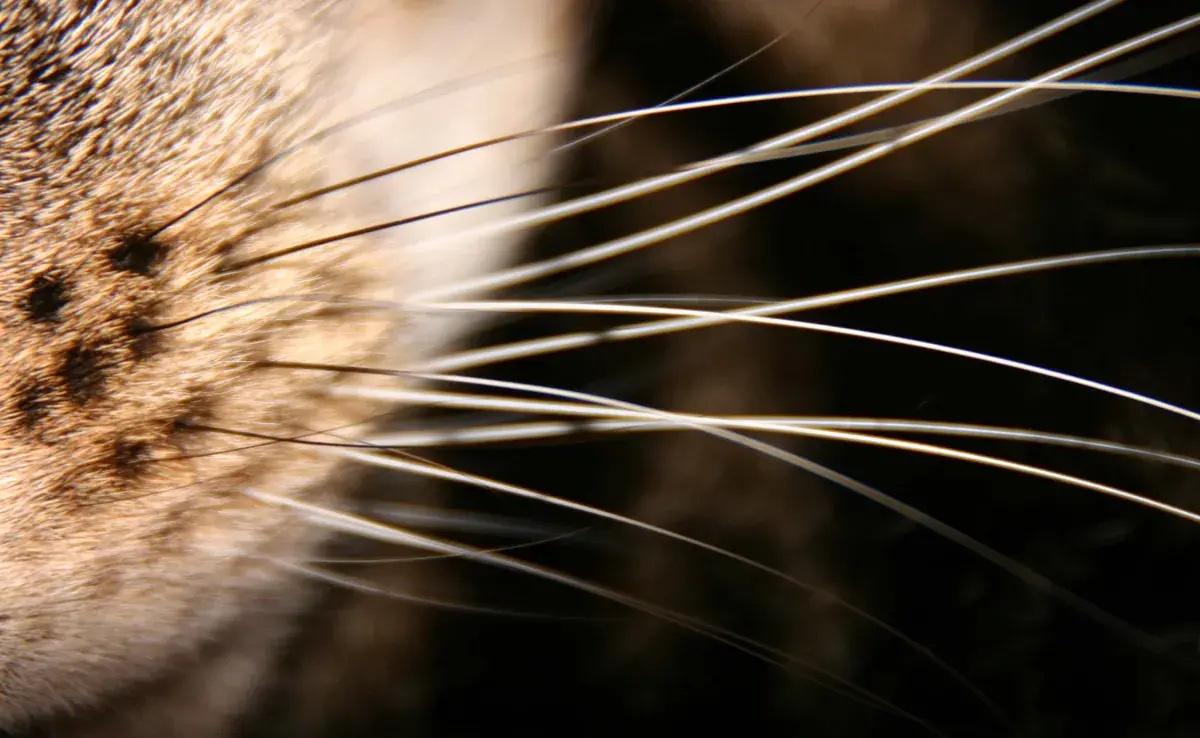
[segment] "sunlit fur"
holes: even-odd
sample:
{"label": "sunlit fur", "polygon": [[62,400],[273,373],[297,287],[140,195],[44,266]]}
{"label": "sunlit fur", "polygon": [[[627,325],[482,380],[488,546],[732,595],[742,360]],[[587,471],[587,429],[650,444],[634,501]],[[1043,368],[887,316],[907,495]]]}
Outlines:
{"label": "sunlit fur", "polygon": [[[20,0],[0,8],[0,358],[0,730],[87,737],[451,734],[472,722],[444,714],[455,693],[502,714],[519,694],[546,721],[590,703],[584,735],[622,729],[695,730],[732,711],[748,729],[896,735],[1041,734],[1090,721],[1036,678],[1059,618],[1096,636],[1170,687],[1162,702],[1130,697],[1128,726],[1183,731],[1197,660],[1168,630],[1032,552],[1014,549],[962,513],[962,496],[1050,489],[1085,495],[1080,520],[1109,504],[1171,532],[1200,521],[1191,487],[1170,477],[1107,471],[1110,460],[1192,473],[1200,464],[1180,428],[1200,419],[1180,381],[1129,385],[1152,361],[1079,368],[997,349],[995,330],[938,334],[954,317],[928,315],[912,332],[872,312],[827,314],[972,288],[984,315],[992,285],[1094,269],[1194,261],[1200,246],[1150,234],[1194,235],[1195,220],[1157,189],[1161,213],[1134,201],[1151,169],[1100,152],[1052,102],[1085,95],[1195,102],[1196,90],[1120,83],[1187,57],[1200,17],[1160,7],[1079,52],[1060,40],[1119,11],[1120,0],[1054,4],[1057,17],[980,2],[861,0],[659,0],[651,11],[586,0],[290,0],[169,3]],[[906,400],[905,371],[866,367],[885,400],[838,372],[838,340],[1005,376],[1016,418],[926,416]],[[950,260],[917,247],[896,261],[922,269],[888,273],[884,248],[864,248],[871,265],[836,268],[840,236],[786,210],[812,195],[876,208],[882,232],[965,244]],[[965,614],[958,641],[889,599],[885,562],[863,563],[877,537],[921,541],[912,560],[919,586],[960,596],[963,612],[994,609],[1010,642],[969,658],[990,617]],[[686,71],[687,91],[640,104],[633,91],[680,70],[622,67],[620,34],[686,34],[728,66]],[[1111,404],[1098,422],[1047,427],[1018,382]],[[549,458],[515,449],[476,463],[458,447],[597,438],[620,450]],[[1015,299],[1000,310],[1038,347],[1058,313]],[[527,623],[473,653],[450,616]],[[579,389],[581,363],[590,383],[661,374],[648,391]],[[543,686],[488,682],[482,692],[461,685],[508,667]],[[721,96],[747,79],[785,81],[782,92]],[[625,558],[603,564],[553,548],[587,543]],[[991,666],[1013,657],[1021,689],[1002,687]],[[958,573],[929,566],[927,551],[953,551]],[[962,391],[953,380],[913,382],[934,396]],[[873,451],[900,453],[904,466],[874,465]],[[588,599],[539,595],[544,582]],[[1076,210],[1059,215],[1043,202],[1057,195]],[[455,562],[477,565],[478,575],[451,574]],[[1046,224],[1076,230],[1051,243]],[[505,414],[457,421],[455,411]]]}
{"label": "sunlit fur", "polygon": [[[382,365],[414,359],[453,341],[454,324],[427,328],[392,312],[309,302],[269,301],[188,320],[246,298],[318,293],[385,300],[506,262],[512,238],[471,242],[454,257],[423,255],[414,245],[462,224],[447,219],[242,266],[293,244],[374,222],[531,187],[548,171],[548,139],[530,139],[280,210],[272,204],[390,163],[549,123],[557,118],[572,63],[565,5],[541,0],[495,3],[289,2],[19,2],[0,7],[0,220],[2,309],[0,567],[0,728],[18,728],[28,720],[80,713],[79,735],[224,735],[306,597],[296,578],[269,561],[306,557],[325,536],[243,496],[245,487],[333,505],[347,485],[345,466],[296,444],[261,445],[198,428],[226,428],[285,437],[337,426],[356,436],[385,405],[329,397],[330,377],[262,368],[266,359]],[[104,720],[89,716],[92,709],[128,698],[129,707]],[[365,114],[369,120],[314,138],[328,127]],[[34,304],[47,293],[63,303],[51,310]],[[126,693],[157,690],[153,701]]]}

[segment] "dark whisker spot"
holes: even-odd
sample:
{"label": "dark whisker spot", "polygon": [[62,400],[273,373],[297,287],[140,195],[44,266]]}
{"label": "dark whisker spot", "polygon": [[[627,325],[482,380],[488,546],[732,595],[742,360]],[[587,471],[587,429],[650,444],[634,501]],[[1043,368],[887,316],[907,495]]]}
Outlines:
{"label": "dark whisker spot", "polygon": [[173,438],[178,436],[196,431],[202,427],[206,421],[213,417],[213,411],[208,400],[202,392],[198,393],[186,401],[183,407],[171,422],[169,432]]}
{"label": "dark whisker spot", "polygon": [[130,348],[136,359],[141,360],[146,358],[156,351],[161,341],[161,337],[155,332],[153,323],[145,317],[137,317],[127,322],[126,331]]}
{"label": "dark whisker spot", "polygon": [[39,384],[31,384],[22,391],[16,407],[22,424],[28,432],[37,432],[50,412],[51,403],[43,386]]}
{"label": "dark whisker spot", "polygon": [[139,472],[142,465],[151,460],[151,449],[149,444],[142,442],[122,442],[117,443],[113,448],[112,462],[113,466],[119,475],[126,478],[134,476]]}
{"label": "dark whisker spot", "polygon": [[165,248],[158,240],[151,236],[141,233],[132,233],[124,236],[120,244],[109,253],[111,263],[117,270],[146,276],[150,275],[156,265],[161,261]]}
{"label": "dark whisker spot", "polygon": [[102,358],[100,351],[83,343],[78,343],[67,352],[62,369],[62,378],[71,397],[76,403],[81,405],[101,395],[107,367]]}
{"label": "dark whisker spot", "polygon": [[61,309],[65,306],[68,300],[68,292],[64,283],[59,278],[44,274],[36,277],[32,284],[24,305],[24,309],[33,320],[41,322],[57,322],[60,318]]}

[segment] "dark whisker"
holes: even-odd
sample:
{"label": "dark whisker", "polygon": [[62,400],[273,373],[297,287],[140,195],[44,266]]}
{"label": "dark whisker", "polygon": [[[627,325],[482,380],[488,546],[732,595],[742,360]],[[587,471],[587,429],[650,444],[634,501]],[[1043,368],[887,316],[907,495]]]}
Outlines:
{"label": "dark whisker", "polygon": [[276,303],[311,303],[323,305],[350,308],[396,310],[398,306],[393,302],[368,300],[337,295],[305,294],[301,295],[291,294],[248,299],[214,308],[170,322],[140,326],[134,331],[134,335],[172,330],[213,316],[232,311],[245,309],[258,305]]}
{"label": "dark whisker", "polygon": [[269,206],[271,210],[282,210],[361,184],[465,153],[526,138],[539,133],[538,131],[527,131],[493,138],[454,148],[411,160],[404,163],[380,169],[361,175],[343,180],[331,185],[315,189],[294,197],[282,200]]}
{"label": "dark whisker", "polygon": [[495,197],[384,222],[316,239],[252,258],[232,263],[222,268],[220,272],[225,274],[239,271],[271,261],[292,254],[357,237],[456,213],[463,212],[482,207],[507,202],[556,191],[561,188],[555,187],[543,187],[512,194]]}
{"label": "dark whisker", "polygon": [[473,75],[435,86],[377,106],[324,128],[279,151],[235,177],[199,201],[151,232],[147,237],[155,238],[276,163],[296,153],[306,147],[322,141],[344,131],[383,115],[474,84],[509,73],[513,69],[529,64],[529,60],[522,60],[493,70],[485,74]]}
{"label": "dark whisker", "polygon": [[270,434],[221,427],[203,424],[189,424],[189,428],[212,433],[261,440],[276,443],[318,447],[391,450],[384,446],[367,442],[329,441],[322,441],[312,440],[306,436],[315,435],[330,434],[329,431],[305,434],[304,436],[278,436]]}

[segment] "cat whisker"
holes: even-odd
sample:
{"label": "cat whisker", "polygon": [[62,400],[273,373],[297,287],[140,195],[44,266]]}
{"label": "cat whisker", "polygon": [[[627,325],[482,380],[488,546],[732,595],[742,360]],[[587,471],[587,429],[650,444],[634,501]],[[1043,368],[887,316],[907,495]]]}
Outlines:
{"label": "cat whisker", "polygon": [[[862,84],[788,90],[674,102],[715,79],[715,75],[659,105],[588,117],[475,142],[353,177],[273,203],[267,208],[278,211],[365,183],[458,155],[527,138],[601,126],[600,130],[578,137],[551,150],[561,151],[578,146],[639,119],[717,108],[846,95],[892,93],[918,89],[932,91],[963,90],[1004,90],[1031,84],[1021,80],[923,82]],[[1147,51],[1135,59],[1137,65],[1114,64],[1097,72],[1074,79],[1039,83],[1034,86],[1047,93],[1032,100],[1016,102],[975,118],[974,122],[1012,113],[1082,92],[1093,92],[1190,99],[1200,98],[1200,91],[1185,88],[1138,84],[1125,84],[1112,80],[1144,71],[1169,62],[1192,51],[1190,45],[1167,56]],[[896,126],[860,134],[824,139],[812,144],[793,144],[779,151],[730,154],[719,158],[737,157],[740,164],[774,160],[857,147],[892,139],[912,126],[933,120],[925,117],[904,126]],[[714,160],[705,160],[680,167],[678,172],[706,166]]]}
{"label": "cat whisker", "polygon": [[1199,514],[1115,487],[1037,466],[1017,462],[989,455],[969,452],[951,448],[875,435],[810,427],[760,423],[751,424],[737,424],[740,429],[765,431],[862,444],[908,451],[964,461],[980,465],[1003,469],[1062,483],[1093,491],[1166,513],[1191,522],[1200,522]]}
{"label": "cat whisker", "polygon": [[[515,545],[523,547],[566,540],[583,534],[586,529],[564,531],[543,525],[501,516],[463,510],[455,510],[389,502],[370,501],[361,505],[361,511],[375,519],[403,525],[411,529],[442,530],[507,538],[535,539]],[[386,446],[371,443],[382,448]]]}
{"label": "cat whisker", "polygon": [[[362,578],[339,573],[305,563],[264,556],[265,561],[295,574],[351,591],[408,602],[417,605],[455,612],[535,620],[566,621],[594,621],[595,618],[579,616],[565,616],[515,610],[456,602],[408,593],[393,587],[382,587]],[[481,549],[480,554],[487,555],[494,552]],[[450,554],[441,554],[439,558],[449,558]]]}
{"label": "cat whisker", "polygon": [[[642,415],[579,403],[557,403],[505,397],[376,388],[332,388],[332,394],[359,397],[387,397],[404,404],[428,404],[440,407],[491,410],[503,403],[504,409],[535,413],[553,413],[561,407],[566,415],[585,416],[588,420],[475,424],[444,431],[402,431],[371,436],[367,439],[371,444],[390,449],[502,443],[589,433],[600,434],[686,430],[685,426],[660,420],[650,415]],[[982,438],[1049,445],[1098,452],[1200,470],[1200,459],[1155,449],[1072,435],[1019,428],[939,421],[842,417],[719,416],[684,413],[687,417],[705,421],[722,427],[751,430],[777,430],[782,427],[877,431]]]}
{"label": "cat whisker", "polygon": [[[438,303],[434,308],[444,310],[460,309],[468,311],[594,313],[604,314],[689,316],[691,323],[663,321],[613,328],[602,331],[580,332],[455,354],[425,364],[415,371],[431,370],[442,375],[505,360],[654,335],[672,331],[728,322],[740,322],[804,330],[876,341],[936,352],[1019,370],[1091,389],[1153,407],[1193,420],[1200,420],[1200,413],[1148,396],[1107,384],[1048,368],[995,355],[912,338],[827,324],[769,317],[769,313],[780,312],[783,305],[797,305],[801,300],[723,312],[715,312],[656,306],[635,306],[627,304],[577,303],[572,302],[499,300],[453,303]],[[860,293],[855,299],[863,299],[877,287],[812,298],[814,306],[823,306],[850,293]],[[1200,254],[1200,246],[1163,250],[1159,255],[1189,255]],[[1122,252],[1101,252],[1118,257]],[[908,285],[921,280],[905,280]]]}
{"label": "cat whisker", "polygon": [[[677,104],[670,104],[579,120],[559,125],[512,134],[466,145],[351,178],[286,199],[269,206],[273,210],[282,210],[323,196],[456,155],[533,136],[608,123],[607,127],[562,146],[572,146],[631,121],[647,116],[734,105],[851,94],[958,89],[973,90],[1006,90],[1029,87],[1069,94],[1087,91],[1198,99],[1200,91],[1181,88],[1073,80],[1054,82],[1002,81],[958,81],[935,83],[874,84],[787,91],[711,99]],[[560,189],[545,187],[383,222],[313,240],[225,266],[223,272],[234,272],[305,250],[480,207],[543,194]],[[934,119],[923,119],[901,126],[822,140],[809,144],[793,144],[780,150],[752,151],[719,157],[720,162],[736,156],[738,166],[855,148],[894,141],[916,127],[931,123]],[[976,122],[998,115],[1010,113],[1049,100],[1038,100],[1022,104],[1012,104],[973,118],[969,122]],[[704,169],[719,160],[708,160],[677,168],[676,173]]]}
{"label": "cat whisker", "polygon": [[[779,34],[773,39],[724,68],[675,94],[646,111],[652,111],[665,109],[708,86],[762,55],[789,37],[791,30]],[[600,129],[583,135],[552,149],[552,153],[560,153],[585,144],[590,141],[608,134],[645,116],[645,115],[632,114],[612,121]]]}
{"label": "cat whisker", "polygon": [[643,419],[657,417],[652,414],[636,414],[618,409],[602,407],[591,404],[550,401],[498,395],[485,395],[418,389],[370,387],[358,388],[347,387],[343,388],[331,387],[328,392],[334,396],[374,398],[410,405],[419,405],[459,409],[508,411],[512,412],[582,416],[590,418],[602,417]]}
{"label": "cat whisker", "polygon": [[466,75],[384,103],[368,109],[321,129],[286,147],[238,175],[182,211],[148,234],[147,238],[154,239],[166,231],[191,217],[239,186],[272,166],[306,148],[387,113],[397,111],[456,91],[503,78],[542,61],[536,56],[499,66],[478,74]]}
{"label": "cat whisker", "polygon": [[[602,130],[607,132],[624,123],[651,115],[751,103],[836,95],[903,91],[920,87],[932,90],[954,89],[981,90],[1011,89],[1032,84],[1020,81],[997,81],[993,82],[949,82],[937,84],[908,83],[863,85],[789,91],[704,100],[676,105],[667,105],[577,121],[572,123],[487,140],[364,174],[275,203],[269,209],[282,210],[320,197],[452,156],[534,135],[542,135],[571,128],[595,125],[614,117],[617,122]],[[227,265],[221,273],[236,272],[302,251],[477,208],[545,194],[563,189],[559,187],[544,187],[381,222],[305,242]],[[789,146],[782,149],[729,155],[738,158],[737,165],[747,165],[862,147],[894,141],[916,126],[929,123],[929,118],[909,124]],[[1200,90],[1105,82],[1064,81],[1037,84],[1038,88],[1073,93],[1086,91],[1200,99]],[[998,115],[1014,112],[1026,106],[1013,105],[971,120],[976,122]],[[705,168],[710,162],[702,161],[680,167],[676,173]]]}
{"label": "cat whisker", "polygon": [[[467,384],[556,397],[653,415],[663,420],[724,439],[806,471],[886,507],[980,557],[1030,585],[1042,590],[1078,613],[1106,627],[1137,646],[1165,658],[1174,658],[1157,638],[1064,588],[1039,573],[932,516],[855,479],[810,460],[754,438],[699,422],[687,417],[609,398],[557,388],[481,378],[349,367],[307,365],[313,370],[397,376],[426,381]],[[353,459],[403,471],[422,473],[449,481],[460,481],[544,501],[550,504],[620,522],[701,547],[776,576],[783,576],[797,586],[813,591],[810,586],[758,563],[669,531],[571,501],[542,495],[534,491],[442,468],[432,470],[384,455],[345,450],[340,452]],[[911,646],[917,647],[912,640],[883,625],[887,630]],[[850,609],[874,623],[880,622],[858,609]],[[304,364],[290,363],[291,368],[304,369]],[[921,649],[930,658],[938,658]]]}
{"label": "cat whisker", "polygon": [[202,426],[207,431],[251,438],[261,438],[322,448],[360,463],[483,488],[547,504],[638,529],[674,540],[709,552],[755,569],[837,603],[913,646],[918,645],[876,618],[839,598],[831,592],[818,588],[761,563],[727,550],[667,529],[581,503],[452,469],[411,455],[397,456],[388,449],[366,441],[315,441],[308,437],[283,438],[250,431]]}
{"label": "cat whisker", "polygon": [[[1040,83],[1058,81],[1200,25],[1200,16],[1194,16],[1115,45],[1044,74],[1039,77],[911,129],[895,140],[881,143],[765,189],[637,233],[551,259],[507,269],[415,295],[416,300],[446,299],[524,283],[625,254],[684,234],[756,208],[795,193],[998,108],[1037,90]],[[543,208],[528,214],[452,235],[447,241],[469,240],[512,230],[533,227],[693,180],[737,165],[738,154],[717,158],[704,166],[648,179],[599,194]],[[812,139],[923,94],[928,88],[922,84],[900,91],[746,149],[746,154],[774,150]],[[1095,2],[921,82],[941,82],[961,76],[989,64],[1110,7],[1114,2]]]}
{"label": "cat whisker", "polygon": [[749,558],[677,532],[585,504],[535,491],[531,489],[443,467],[414,462],[382,453],[345,450],[339,453],[351,459],[371,465],[477,487],[532,500],[613,522],[668,538],[731,560],[759,571],[827,600],[888,633],[926,658],[977,696],[986,700],[982,693],[952,666],[912,638],[897,630],[879,618],[828,591]]}
{"label": "cat whisker", "polygon": [[[426,555],[414,555],[399,557],[310,557],[305,560],[307,564],[364,566],[426,563],[461,558],[457,556],[446,554],[428,554]],[[549,538],[536,541],[484,549],[493,552],[508,552],[551,542]]]}
{"label": "cat whisker", "polygon": [[[1025,474],[1078,487],[1134,503],[1193,522],[1200,522],[1199,514],[1118,488],[1060,472],[993,456],[928,444],[795,422],[789,423],[728,418],[688,413],[664,413],[647,409],[635,414],[624,413],[623,418],[673,423],[675,429],[762,431],[870,445],[959,460]],[[472,409],[519,410],[595,417],[604,414],[603,408],[593,408],[584,403],[561,403],[416,390],[348,391],[343,392],[349,396],[369,396],[410,404],[431,404]],[[281,440],[291,443],[329,448],[390,450],[394,448],[386,435],[358,441],[319,441],[303,438],[278,439],[266,434],[204,426],[199,427],[205,430],[253,438]],[[1041,433],[1041,437],[1056,440],[1061,445],[1094,446],[1100,442]],[[424,379],[490,384],[492,380],[476,380],[460,377],[417,375]],[[412,472],[413,461],[384,465]],[[987,428],[968,426],[975,435],[985,435]],[[570,393],[602,402],[606,398],[580,393]],[[460,481],[466,481],[451,470],[443,470]],[[1183,457],[1194,469],[1200,462]],[[529,390],[530,386],[514,384],[511,388]],[[558,394],[548,388],[539,388],[550,394]],[[590,507],[586,510],[594,514],[599,510]],[[539,495],[526,489],[524,495]],[[1126,447],[1119,447],[1127,453],[1133,453]],[[546,502],[545,495],[536,498]],[[1007,429],[1007,435],[1012,436],[1012,429]]]}
{"label": "cat whisker", "polygon": [[563,438],[588,434],[610,434],[626,432],[665,430],[684,430],[678,426],[654,421],[580,421],[549,421],[502,423],[488,423],[444,430],[424,430],[395,432],[372,439],[382,446],[393,449],[440,448],[458,446],[474,446],[494,444],[506,444]]}
{"label": "cat whisker", "polygon": [[[273,203],[267,209],[279,211],[372,181],[458,155],[531,137],[602,125],[602,129],[559,146],[558,150],[569,148],[615,130],[624,124],[648,117],[724,107],[844,95],[892,93],[920,88],[926,90],[1007,90],[1031,83],[1018,80],[1000,81],[954,81],[938,83],[912,83],[866,84],[792,90],[714,98],[678,103],[672,103],[591,117],[476,142],[353,177]],[[1079,79],[1036,84],[1039,89],[1060,94],[1027,102],[1015,103],[972,119],[976,122],[1043,104],[1059,97],[1085,92],[1094,92],[1188,99],[1200,99],[1200,91],[1184,88],[1102,81],[1087,81],[1087,75]],[[719,158],[737,157],[739,165],[779,160],[860,147],[894,139],[912,127],[931,121],[926,117],[909,124],[856,134],[823,139],[810,144],[794,144],[779,150],[730,154]],[[705,167],[715,160],[705,160],[680,167],[674,171],[687,171]],[[377,225],[378,230],[404,225],[410,222],[406,219]],[[508,196],[512,198],[542,194],[546,189]],[[425,217],[437,217],[457,210],[433,212]],[[364,234],[355,231],[344,238]],[[492,204],[497,199],[478,204]]]}
{"label": "cat whisker", "polygon": [[810,584],[736,553],[667,529],[585,504],[539,492],[531,489],[460,471],[399,458],[383,453],[343,451],[342,455],[362,463],[456,483],[460,483],[535,501],[627,526],[674,540],[750,567],[847,608],[851,612],[903,639],[903,635],[893,631],[883,622],[846,602],[833,593]]}
{"label": "cat whisker", "polygon": [[[666,420],[661,412],[645,411],[629,418],[656,421],[674,429],[718,428],[768,432],[850,442],[944,457],[1004,469],[1071,485],[1128,501],[1193,522],[1200,522],[1199,514],[1114,487],[1060,472],[992,456],[922,443],[819,426],[801,421],[789,423],[760,420],[746,420],[689,413],[671,413]],[[559,403],[529,403],[544,406],[542,411],[600,415],[602,410],[592,411],[584,402],[577,405]],[[508,403],[507,398],[481,397],[474,409],[508,409],[519,406],[520,400]],[[1056,440],[1061,445],[1086,446],[1103,442],[1040,433],[1041,438]],[[445,394],[438,402],[463,402],[463,398],[473,396],[450,393],[425,393],[434,395]],[[383,436],[370,439],[371,444],[387,447],[388,437]],[[966,426],[976,435],[985,435],[989,429],[978,426]],[[426,376],[437,381],[475,381],[470,379]],[[1182,457],[1191,468],[1200,468],[1200,460]],[[1010,437],[1014,429],[996,429]],[[394,397],[408,397],[406,391],[399,391]],[[598,396],[572,393],[602,401]],[[1128,454],[1133,452],[1127,447],[1119,447]],[[522,386],[527,391],[533,391],[532,386]],[[419,399],[420,393],[414,392],[412,396]],[[549,389],[538,387],[538,391]]]}
{"label": "cat whisker", "polygon": [[244,494],[262,503],[291,510],[303,519],[330,530],[391,544],[405,546],[438,554],[450,555],[560,584],[647,614],[714,640],[755,658],[785,669],[791,664],[797,664],[810,672],[803,675],[823,687],[875,709],[880,709],[918,724],[938,735],[943,735],[925,722],[878,696],[819,666],[718,626],[571,575],[498,553],[484,551],[467,545],[415,533],[349,513],[327,509],[310,503],[253,490],[243,490]]}
{"label": "cat whisker", "polygon": [[[738,433],[697,423],[686,417],[636,404],[563,389],[490,379],[405,372],[397,372],[397,376],[405,376],[421,380],[468,384],[564,398],[657,415],[661,419],[677,423],[737,444],[806,471],[886,507],[948,540],[964,548],[1030,585],[1040,589],[1082,615],[1109,628],[1139,647],[1165,658],[1177,660],[1159,639],[1110,613],[1006,555],[984,544],[944,522],[853,478],[778,447]],[[1196,669],[1189,659],[1180,663]]]}
{"label": "cat whisker", "polygon": [[[1200,99],[1200,90],[1132,84],[1100,82],[1068,82],[1038,84],[1041,89],[1063,91],[1058,95],[1045,95],[1021,104],[1010,104],[990,113],[973,118],[963,124],[979,123],[986,120],[1044,104],[1062,97],[1087,91],[1194,100]],[[760,152],[742,155],[740,163],[745,165],[773,161],[779,161],[822,153],[841,151],[896,140],[915,127],[927,123],[933,119],[925,118],[909,123],[860,133],[832,137],[775,151]],[[933,86],[933,89],[997,90],[1012,89],[1026,83],[1018,81],[1005,82],[956,82]],[[874,89],[862,91],[880,92],[899,88],[901,85],[863,85]]]}
{"label": "cat whisker", "polygon": [[[286,199],[269,206],[273,210],[281,210],[348,188],[430,163],[484,148],[533,137],[600,125],[606,125],[600,130],[592,132],[549,150],[551,155],[559,153],[583,144],[590,140],[609,133],[649,113],[632,110],[629,114],[577,120],[513,133],[458,147],[351,178]],[[747,63],[773,47],[789,35],[784,33],[730,65],[673,96],[648,111],[669,107],[673,103],[705,87]],[[358,121],[348,123],[353,126]]]}
{"label": "cat whisker", "polygon": [[222,275],[237,272],[293,254],[347,240],[444,216],[548,193],[559,188],[544,187],[480,200],[382,222],[310,240],[275,251],[228,264],[221,271]]}
{"label": "cat whisker", "polygon": [[[487,72],[458,79],[376,106],[316,132],[255,165],[170,219],[149,235],[154,238],[183,221],[257,174],[300,150],[378,117],[463,88],[518,71],[532,61],[526,59]],[[853,118],[837,124],[833,128],[848,124],[919,94],[931,87],[986,66],[1119,4],[1122,0],[1100,0],[1058,19],[940,74],[897,90],[904,98],[893,101],[882,101]],[[691,109],[705,104],[701,102],[678,105],[666,104],[643,110],[601,116],[516,133],[444,152],[349,180],[278,202],[273,207],[284,208],[357,184],[411,168],[427,161],[444,158],[468,151],[532,136],[599,125],[618,126],[639,117]],[[677,97],[689,94],[765,51],[786,37],[786,32],[744,58],[739,62],[686,90]],[[832,91],[815,90],[794,93],[803,96],[841,93]],[[869,86],[859,91],[884,91],[878,86]],[[583,137],[580,142],[599,134],[594,133]],[[821,131],[808,137],[816,137],[827,131]],[[564,146],[573,146],[577,142],[570,142]]]}

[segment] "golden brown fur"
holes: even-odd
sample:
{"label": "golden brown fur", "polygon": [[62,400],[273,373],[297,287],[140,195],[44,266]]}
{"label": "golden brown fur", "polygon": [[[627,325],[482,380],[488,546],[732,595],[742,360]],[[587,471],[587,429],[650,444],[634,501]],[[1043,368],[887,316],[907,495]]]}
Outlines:
{"label": "golden brown fur", "polygon": [[[713,727],[712,715],[736,714],[747,730],[843,729],[847,712],[886,731],[911,724],[831,693],[728,649],[712,654],[662,619],[588,606],[599,625],[439,620],[429,608],[309,582],[279,564],[344,553],[316,524],[247,495],[256,492],[342,509],[358,499],[408,498],[480,509],[503,504],[362,470],[307,442],[342,443],[359,438],[397,408],[329,394],[332,384],[395,386],[396,378],[278,368],[271,361],[400,369],[456,347],[487,323],[401,309],[407,296],[512,263],[517,235],[456,242],[452,234],[529,207],[512,202],[281,255],[281,250],[369,225],[564,181],[626,181],[672,170],[849,106],[845,97],[638,123],[612,131],[563,157],[545,136],[490,148],[283,208],[277,204],[345,178],[561,119],[572,95],[580,115],[651,105],[773,42],[765,52],[700,94],[915,79],[983,50],[1033,22],[997,3],[944,0],[656,0],[645,5],[567,0],[11,1],[0,5],[0,580],[0,733],[36,727],[67,738],[370,735],[477,730],[471,708],[498,713],[495,731],[561,735],[585,703],[580,736],[659,727],[661,735]],[[1095,153],[1057,111],[1037,110],[950,132],[799,197],[652,249],[621,265],[615,292],[766,297],[820,292],[914,273],[1113,243],[1183,232],[1120,220],[1140,183],[1125,160]],[[703,434],[676,434],[586,453],[572,449],[479,462],[488,471],[727,547],[836,595],[884,608],[892,569],[870,537],[913,540],[835,497],[830,486]],[[657,345],[580,358],[587,377],[619,381],[630,368],[656,375],[637,399],[657,407],[711,413],[920,414],[928,398],[969,396],[987,417],[990,392],[949,380],[911,381],[870,354],[866,370],[821,339],[745,326],[674,336]],[[887,699],[926,679],[938,704],[946,693],[963,698],[947,710],[959,732],[1008,729],[952,680],[904,647],[872,664],[860,643],[887,639],[834,603],[685,550],[674,541],[617,536],[628,561],[562,557],[620,592],[725,624],[808,665],[864,678]],[[746,167],[553,227],[530,247],[541,256],[653,226],[795,174],[797,163]],[[352,573],[380,589],[454,600],[474,588],[554,611],[580,609],[484,570],[476,581],[435,564],[355,567]],[[1009,595],[1018,624],[984,650],[989,664],[1053,640],[1043,592]],[[918,554],[915,579],[928,592],[968,590],[965,623],[988,622],[997,587],[987,575],[940,573]],[[1056,318],[1021,291],[992,302],[981,287],[982,315],[1022,315],[1020,330],[1036,347],[1059,343]],[[906,461],[882,486],[934,503],[976,484]],[[861,128],[911,122],[979,96],[942,93],[872,119]],[[579,367],[554,358],[529,372],[551,385],[572,385]],[[989,77],[1024,77],[1043,66],[1024,58],[989,69]],[[957,309],[911,312],[955,336]],[[1008,699],[1021,725],[1042,725],[1022,691]],[[1044,396],[1013,391],[1011,403],[1029,421]],[[894,605],[930,643],[948,632]],[[1129,425],[1123,410],[1094,425],[1119,437]],[[954,664],[970,673],[975,652],[954,639]],[[1064,238],[1047,202],[1065,192]],[[1032,656],[1016,681],[1039,695]],[[852,475],[874,473],[876,460],[850,455]],[[547,319],[529,334],[593,324]],[[1162,484],[1162,497],[1187,499],[1188,486]],[[823,459],[824,446],[780,443]],[[543,722],[513,727],[520,717],[525,705]],[[971,338],[1001,330],[968,326]]]}
{"label": "golden brown fur", "polygon": [[[21,1],[0,7],[0,289],[3,293],[0,388],[0,580],[0,727],[18,727],[27,720],[89,711],[140,685],[177,673],[184,681],[152,702],[132,696],[111,727],[90,717],[86,735],[218,735],[257,682],[273,644],[287,633],[286,617],[304,603],[304,586],[272,560],[303,559],[323,535],[244,495],[247,490],[335,504],[349,484],[333,459],[300,445],[269,442],[220,430],[285,439],[342,427],[324,440],[354,437],[382,406],[327,397],[331,382],[364,380],[261,366],[271,360],[387,366],[418,349],[392,340],[405,323],[398,311],[294,298],[313,294],[355,299],[392,299],[405,278],[379,244],[363,239],[252,264],[254,258],[382,216],[332,197],[279,210],[273,204],[343,176],[325,160],[343,151],[336,142],[306,141],[323,126],[425,87],[422,81],[394,85],[392,99],[342,91],[350,80],[369,85],[374,42],[383,60],[426,23],[421,3],[98,2]],[[489,132],[504,134],[505,116],[498,114]],[[296,153],[278,162],[267,159],[292,147]],[[447,75],[461,73],[447,51]],[[502,50],[482,68],[508,61]]]}

